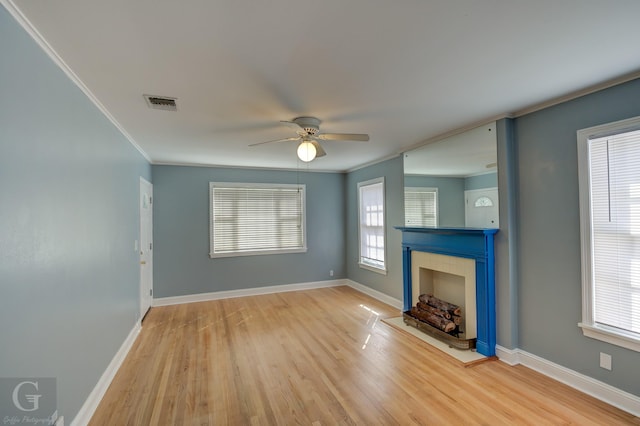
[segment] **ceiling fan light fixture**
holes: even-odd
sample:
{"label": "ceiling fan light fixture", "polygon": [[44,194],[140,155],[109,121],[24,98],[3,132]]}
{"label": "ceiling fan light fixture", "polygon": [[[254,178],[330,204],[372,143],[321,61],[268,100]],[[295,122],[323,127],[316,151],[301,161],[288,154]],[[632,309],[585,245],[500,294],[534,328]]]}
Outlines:
{"label": "ceiling fan light fixture", "polygon": [[298,147],[297,152],[298,158],[304,162],[310,162],[316,157],[317,151],[315,147],[311,142],[307,141],[302,141]]}
{"label": "ceiling fan light fixture", "polygon": [[290,121],[279,121],[283,124],[294,128],[298,136],[250,144],[249,146],[255,146],[269,143],[295,141],[300,141],[297,150],[297,155],[300,160],[304,162],[310,162],[317,158],[325,156],[326,152],[321,145],[319,141],[369,141],[369,134],[337,133],[321,133],[319,128],[320,120],[314,117],[298,117]]}

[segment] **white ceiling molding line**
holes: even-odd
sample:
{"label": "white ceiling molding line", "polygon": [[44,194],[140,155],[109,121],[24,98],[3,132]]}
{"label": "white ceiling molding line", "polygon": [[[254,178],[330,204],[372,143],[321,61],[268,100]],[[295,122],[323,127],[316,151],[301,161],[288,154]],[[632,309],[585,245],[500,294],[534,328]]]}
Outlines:
{"label": "white ceiling molding line", "polygon": [[160,161],[150,163],[155,166],[168,166],[191,167],[219,168],[224,169],[233,169],[256,170],[283,171],[288,172],[311,173],[344,173],[346,171],[325,169],[318,169],[308,170],[305,168],[296,168],[290,167],[286,168],[282,167],[241,166],[199,163],[173,162]]}
{"label": "white ceiling molding line", "polygon": [[510,114],[500,114],[488,119],[472,123],[467,125],[438,135],[415,144],[396,153],[396,155],[401,155],[409,151],[429,145],[440,141],[450,137],[458,135],[493,122],[496,122],[504,118],[514,118],[514,115]]}
{"label": "white ceiling molding line", "polygon": [[393,159],[398,157],[402,155],[405,151],[403,151],[399,153],[394,153],[378,159],[360,165],[346,170],[342,171],[342,173],[350,173],[361,169]]}
{"label": "white ceiling molding line", "polygon": [[631,73],[597,84],[549,100],[517,111],[512,114],[512,117],[516,118],[553,106],[590,94],[640,78],[640,71],[636,71]]}
{"label": "white ceiling molding line", "polygon": [[122,134],[132,145],[149,163],[153,163],[145,151],[138,145],[130,134],[125,130],[81,80],[55,51],[52,47],[23,14],[13,1],[9,0],[0,0],[0,2],[22,27],[54,62],[70,79],[94,104],[105,116]]}

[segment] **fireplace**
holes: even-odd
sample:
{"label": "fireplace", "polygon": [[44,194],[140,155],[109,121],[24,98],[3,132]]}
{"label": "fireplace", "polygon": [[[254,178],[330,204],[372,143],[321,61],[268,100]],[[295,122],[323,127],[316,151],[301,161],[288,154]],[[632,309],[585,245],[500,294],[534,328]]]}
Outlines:
{"label": "fireplace", "polygon": [[[476,348],[479,353],[488,356],[495,356],[495,276],[493,238],[498,229],[438,228],[416,228],[398,227],[403,233],[403,273],[405,322],[446,341],[452,346],[465,349]],[[463,317],[458,328],[463,332],[454,337],[415,320],[408,313],[418,302],[418,297],[422,294],[429,294],[453,304],[461,307]]]}
{"label": "fireplace", "polygon": [[412,251],[411,256],[412,269],[411,274],[413,278],[412,282],[411,307],[417,306],[419,296],[423,294],[430,294],[441,300],[460,306],[462,314],[462,320],[459,326],[459,339],[469,340],[477,338],[476,325],[476,295],[475,262],[471,259],[419,251]]}

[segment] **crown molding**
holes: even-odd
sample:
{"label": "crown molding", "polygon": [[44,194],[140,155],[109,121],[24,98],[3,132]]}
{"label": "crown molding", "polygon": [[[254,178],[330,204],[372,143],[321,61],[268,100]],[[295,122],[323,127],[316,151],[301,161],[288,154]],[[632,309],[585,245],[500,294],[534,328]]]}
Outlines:
{"label": "crown molding", "polygon": [[151,159],[143,149],[136,143],[134,139],[115,118],[64,61],[22,12],[12,0],[0,0],[0,2],[20,25],[32,38],[40,47],[66,75],[88,98],[146,160],[150,163],[152,163]]}
{"label": "crown molding", "polygon": [[385,156],[360,165],[353,167],[342,172],[344,173],[351,173],[356,171],[362,169],[396,158],[402,155],[402,152],[398,152],[400,153],[396,153]]}
{"label": "crown molding", "polygon": [[237,165],[225,165],[215,164],[197,163],[177,162],[157,161],[150,164],[153,166],[162,166],[185,167],[221,168],[232,169],[254,170],[267,171],[282,171],[287,172],[310,173],[335,173],[340,174],[345,172],[340,170],[320,169],[292,168],[251,166]]}
{"label": "crown molding", "polygon": [[640,78],[640,71],[636,71],[625,75],[575,91],[569,93],[516,111],[512,115],[512,117],[516,118],[573,100],[589,94],[595,93],[603,90],[612,87]]}

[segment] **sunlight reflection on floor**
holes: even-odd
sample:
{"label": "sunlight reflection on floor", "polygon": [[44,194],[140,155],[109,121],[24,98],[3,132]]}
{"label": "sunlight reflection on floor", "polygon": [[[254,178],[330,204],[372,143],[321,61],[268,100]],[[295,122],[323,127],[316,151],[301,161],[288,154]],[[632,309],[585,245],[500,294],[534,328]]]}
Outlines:
{"label": "sunlight reflection on floor", "polygon": [[[365,305],[361,304],[359,306],[369,312],[370,314],[366,324],[369,328],[370,331],[372,331],[376,326],[380,318],[380,314],[374,310]],[[371,332],[370,332],[367,337],[362,347],[363,350],[366,349],[368,343],[371,337]]]}

